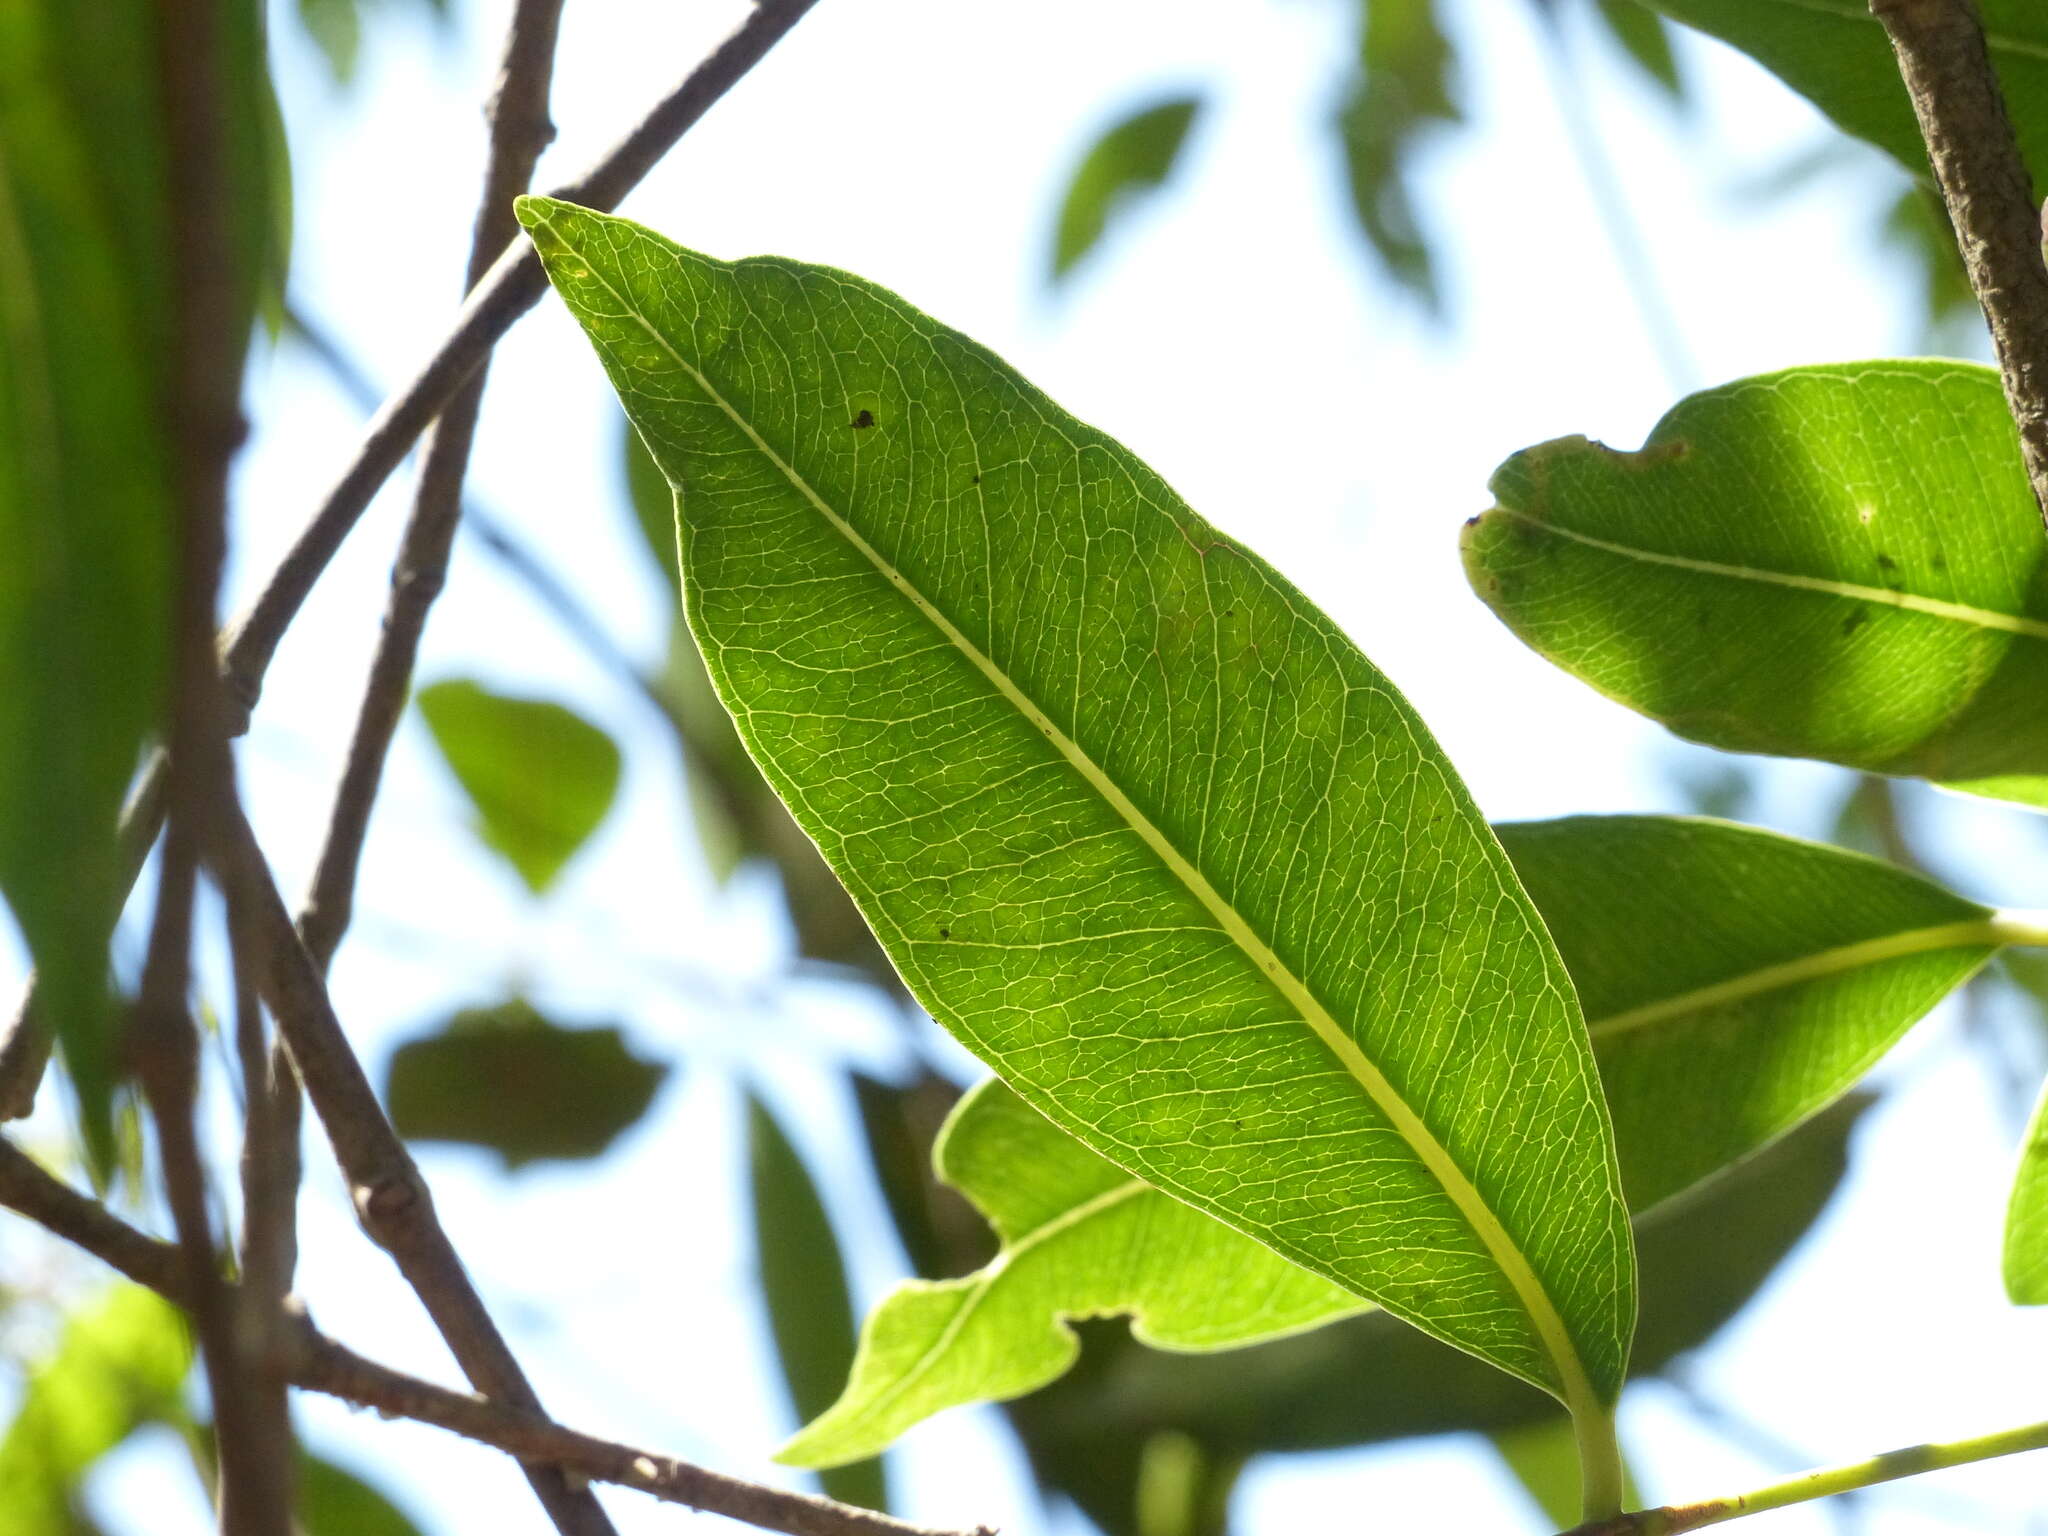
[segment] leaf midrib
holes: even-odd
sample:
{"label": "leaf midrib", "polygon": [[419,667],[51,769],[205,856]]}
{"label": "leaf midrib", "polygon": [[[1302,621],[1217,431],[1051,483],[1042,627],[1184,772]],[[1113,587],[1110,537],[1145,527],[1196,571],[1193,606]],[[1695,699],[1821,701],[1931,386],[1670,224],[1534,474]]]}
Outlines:
{"label": "leaf midrib", "polygon": [[1862,601],[2034,639],[2048,639],[2048,622],[1912,593],[1823,578],[1724,563],[1639,548],[1575,530],[1512,507],[1498,505],[1491,510],[1516,521],[1589,547],[1645,563],[1708,575]]}
{"label": "leaf midrib", "polygon": [[585,267],[648,337],[668,355],[847,543],[924,615],[1110,804],[1290,1003],[1357,1082],[1438,1183],[1473,1230],[1518,1297],[1558,1376],[1556,1390],[1576,1419],[1598,1418],[1604,1411],[1562,1317],[1528,1260],[1475,1186],[1419,1116],[1301,980],[1076,741],[1072,740],[1041,708],[812,487],[592,262]]}
{"label": "leaf midrib", "polygon": [[1890,934],[1814,952],[1587,1022],[1594,1045],[1682,1016],[1896,958],[1946,949],[1980,947],[1991,951],[2011,938],[1995,915]]}

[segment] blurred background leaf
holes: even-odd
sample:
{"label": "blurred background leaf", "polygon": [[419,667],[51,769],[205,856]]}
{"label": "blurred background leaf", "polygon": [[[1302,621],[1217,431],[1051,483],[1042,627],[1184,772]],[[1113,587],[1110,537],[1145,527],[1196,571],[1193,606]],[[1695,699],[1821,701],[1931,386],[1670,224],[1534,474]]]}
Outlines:
{"label": "blurred background leaf", "polygon": [[1133,111],[1100,134],[1073,170],[1057,219],[1051,259],[1051,276],[1055,282],[1065,277],[1099,243],[1114,222],[1128,215],[1148,193],[1162,186],[1171,175],[1202,102],[1200,97],[1190,93],[1171,96]]}
{"label": "blurred background leaf", "polygon": [[533,894],[544,893],[608,813],[621,778],[621,751],[607,734],[564,706],[548,701],[497,694],[470,680],[446,680],[420,689],[416,702],[444,759],[476,809],[478,834],[487,845],[505,857]]}
{"label": "blurred background leaf", "polygon": [[74,1310],[53,1352],[31,1371],[20,1405],[0,1442],[0,1536],[80,1536],[94,1529],[76,1502],[86,1472],[144,1424],[182,1418],[181,1392],[193,1355],[184,1321],[175,1309],[152,1293],[124,1283]]}
{"label": "blurred background leaf", "polygon": [[1412,191],[1415,155],[1433,130],[1460,122],[1462,115],[1453,98],[1455,54],[1439,23],[1434,0],[1358,0],[1359,62],[1342,91],[1335,119],[1354,212],[1361,232],[1384,271],[1434,315],[1443,309],[1436,260]]}
{"label": "blurred background leaf", "polygon": [[[759,1280],[788,1397],[798,1422],[808,1424],[832,1404],[851,1370],[855,1353],[855,1310],[838,1241],[821,1194],[804,1159],[765,1103],[751,1091],[746,1097],[751,1200]],[[878,1510],[889,1508],[886,1473],[881,1457],[872,1457],[815,1473],[828,1496]]]}
{"label": "blurred background leaf", "polygon": [[462,1011],[432,1030],[402,1042],[390,1056],[384,1095],[395,1127],[407,1139],[461,1142],[493,1150],[511,1170],[537,1160],[577,1160],[597,1157],[644,1115],[671,1069],[633,1054],[616,1026],[556,1024],[522,999]]}

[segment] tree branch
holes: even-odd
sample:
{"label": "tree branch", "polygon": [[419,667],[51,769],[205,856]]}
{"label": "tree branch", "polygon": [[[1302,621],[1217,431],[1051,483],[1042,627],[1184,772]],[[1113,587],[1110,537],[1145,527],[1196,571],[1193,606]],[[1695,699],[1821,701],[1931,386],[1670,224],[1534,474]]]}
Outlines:
{"label": "tree branch", "polygon": [[2034,497],[2048,519],[2048,268],[2044,268],[2040,217],[2027,168],[2018,149],[1973,0],[1870,0],[1870,9],[1890,37],[1973,288],[1988,320]]}
{"label": "tree branch", "polygon": [[[285,1315],[283,1371],[292,1384],[389,1415],[431,1424],[535,1464],[545,1464],[587,1479],[633,1488],[654,1497],[794,1536],[995,1536],[986,1526],[971,1533],[938,1531],[912,1525],[872,1511],[733,1478],[691,1464],[572,1430],[539,1415],[428,1383],[360,1356],[322,1334],[300,1310]],[[56,1179],[4,1138],[0,1138],[0,1202],[99,1257],[130,1279],[188,1307],[190,1298],[177,1249],[137,1232],[102,1206]]]}
{"label": "tree branch", "polygon": [[[414,505],[395,560],[388,604],[308,898],[299,917],[300,932],[324,972],[349,924],[362,850],[388,749],[409,697],[420,640],[432,605],[445,583],[488,367],[487,356],[448,404],[426,437]],[[518,233],[511,202],[527,188],[537,159],[553,135],[548,100],[562,0],[517,0],[498,83],[486,108],[491,141],[466,275],[471,290]]]}
{"label": "tree branch", "polygon": [[[316,513],[251,609],[233,628],[226,649],[226,670],[232,694],[244,708],[253,707],[274,650],[319,575],[376,492],[426,427],[507,330],[541,296],[546,284],[537,255],[524,242],[505,252],[475,286],[452,332],[419,375],[377,413],[352,465]],[[814,6],[818,0],[759,0],[749,18],[586,174],[552,194],[600,210],[612,210],[676,142]]]}
{"label": "tree branch", "polygon": [[[538,1398],[503,1338],[436,1216],[427,1184],[388,1120],[332,1008],[318,967],[297,933],[245,818],[236,810],[213,851],[222,885],[259,939],[264,992],[303,1085],[317,1110],[349,1187],[353,1206],[366,1233],[390,1255],[425,1307],[471,1384],[503,1404],[538,1414]],[[536,1471],[533,1480],[551,1514],[564,1529],[609,1530],[588,1494],[572,1494],[556,1473]]]}
{"label": "tree branch", "polygon": [[[277,646],[316,581],[371,500],[429,424],[514,322],[537,301],[546,286],[540,263],[523,244],[505,252],[473,290],[451,331],[422,370],[375,414],[355,457],[281,562],[255,603],[222,639],[223,663],[235,723],[246,722]],[[695,123],[811,10],[818,0],[759,0],[747,20],[587,173],[554,194],[599,209],[610,210]],[[33,984],[0,1046],[0,1119],[25,1116],[49,1053],[35,1037]],[[164,767],[160,752],[147,766],[134,803],[140,816],[124,822],[146,853],[162,819],[157,807]]]}
{"label": "tree branch", "polygon": [[[418,647],[431,606],[443,587],[486,378],[487,353],[446,406],[427,436],[416,499],[396,557],[388,604],[307,902],[297,925],[313,964],[323,975],[348,925],[363,844],[389,746],[408,699]],[[548,103],[563,0],[516,0],[497,84],[485,108],[490,135],[484,182],[464,281],[471,291],[518,232],[511,202],[526,189],[539,157],[554,134]],[[421,1245],[415,1238],[414,1249],[429,1260],[420,1273],[434,1278],[460,1322],[484,1347],[472,1357],[483,1373],[471,1378],[537,1412],[539,1401],[468,1285],[450,1283],[461,1271],[445,1241]],[[562,1536],[614,1536],[613,1525],[589,1489],[571,1484],[555,1466],[527,1465],[525,1473]]]}
{"label": "tree branch", "polygon": [[223,725],[214,639],[219,580],[226,553],[227,472],[244,430],[240,409],[242,338],[221,103],[225,33],[218,0],[160,1],[153,21],[165,151],[171,351],[162,385],[177,532],[169,713],[162,732],[172,759],[164,793],[166,827],[154,916],[134,1016],[132,1056],[149,1107],[215,1416],[220,1528],[224,1536],[288,1536],[292,1508],[290,1439],[262,1410],[264,1362],[248,1346],[220,1272],[208,1207],[205,1167],[195,1131],[198,1067],[197,1034],[188,1007],[194,904],[200,861],[221,802],[233,803],[233,764]]}

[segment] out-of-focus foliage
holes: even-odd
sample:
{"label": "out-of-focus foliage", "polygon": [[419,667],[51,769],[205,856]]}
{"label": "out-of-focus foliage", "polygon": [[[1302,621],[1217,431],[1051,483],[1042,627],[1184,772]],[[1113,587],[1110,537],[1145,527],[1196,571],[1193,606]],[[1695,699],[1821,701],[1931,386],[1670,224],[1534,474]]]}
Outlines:
{"label": "out-of-focus foliage", "polygon": [[301,1451],[297,1459],[296,1474],[299,1536],[422,1536],[418,1524],[384,1493],[354,1473],[326,1459]]}
{"label": "out-of-focus foliage", "polygon": [[467,1010],[397,1046],[387,1068],[385,1097],[395,1128],[409,1139],[459,1142],[489,1148],[511,1169],[543,1159],[585,1159],[597,1157],[644,1115],[671,1069],[633,1054],[615,1025],[558,1025],[522,999]]}
{"label": "out-of-focus foliage", "polygon": [[[812,1420],[830,1405],[854,1363],[855,1313],[840,1247],[820,1191],[803,1157],[768,1107],[751,1092],[747,1097],[750,1188],[759,1281],[790,1402],[800,1423]],[[883,1461],[874,1457],[839,1464],[818,1474],[825,1492],[834,1498],[876,1509],[888,1508],[888,1489]]]}
{"label": "out-of-focus foliage", "polygon": [[1387,274],[1433,312],[1441,308],[1442,298],[1429,238],[1415,205],[1412,183],[1414,158],[1432,130],[1458,122],[1462,115],[1453,96],[1454,57],[1438,19],[1435,0],[1358,0],[1359,61],[1342,91],[1334,122],[1342,149],[1351,204],[1370,248]]}
{"label": "out-of-focus foliage", "polygon": [[[1593,0],[1592,14],[1629,59],[1677,105],[1686,102],[1686,86],[1674,51],[1670,27],[1664,19],[1632,0]],[[1559,0],[1534,0],[1537,5],[1556,5]]]}
{"label": "out-of-focus foliage", "polygon": [[[121,873],[112,833],[119,803],[158,711],[165,663],[174,495],[164,411],[174,333],[167,178],[154,42],[158,10],[137,0],[23,0],[0,9],[0,548],[0,805],[0,885],[42,973],[43,1014],[64,1046],[97,1162],[110,1157],[107,956]],[[222,6],[219,108],[228,143],[225,215],[232,221],[244,317],[227,355],[231,363],[248,337],[260,292],[275,292],[281,279],[277,118],[262,60],[262,12],[255,0]]]}
{"label": "out-of-focus foliage", "polygon": [[1130,113],[1100,134],[1074,169],[1057,219],[1050,269],[1055,280],[1065,277],[1100,240],[1114,220],[1122,216],[1170,177],[1202,100],[1199,96],[1187,93],[1153,103]]}
{"label": "out-of-focus foliage", "polygon": [[497,694],[470,680],[446,680],[419,690],[417,704],[446,762],[476,809],[480,839],[506,859],[532,893],[542,894],[603,820],[615,796],[621,773],[621,751],[606,733],[559,703]]}
{"label": "out-of-focus foliage", "polygon": [[[366,12],[372,13],[385,8],[388,0],[296,0],[296,13],[300,25],[321,52],[337,85],[353,84],[358,61]],[[414,4],[445,21],[449,14],[449,0],[413,0]]]}
{"label": "out-of-focus foliage", "polygon": [[92,1529],[77,1501],[86,1472],[145,1423],[183,1421],[181,1389],[190,1365],[191,1349],[184,1320],[167,1302],[137,1287],[122,1285],[73,1312],[53,1353],[32,1372],[16,1415],[0,1440],[0,1536],[83,1536]]}

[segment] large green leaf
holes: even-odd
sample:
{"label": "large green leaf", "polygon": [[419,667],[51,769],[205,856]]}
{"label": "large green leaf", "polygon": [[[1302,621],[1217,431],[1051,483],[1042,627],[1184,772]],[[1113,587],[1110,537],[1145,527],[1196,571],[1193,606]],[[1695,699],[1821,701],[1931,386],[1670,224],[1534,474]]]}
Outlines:
{"label": "large green leaf", "polygon": [[1559,947],[1582,1001],[1613,1120],[1630,1208],[1643,1211],[1754,1150],[1844,1093],[1900,1036],[2010,938],[2040,939],[2037,927],[1997,915],[1881,860],[1752,828],[1693,818],[1614,815],[1506,825],[1495,828]]}
{"label": "large green leaf", "polygon": [[69,1319],[53,1354],[33,1369],[19,1406],[0,1445],[0,1536],[74,1536],[72,1504],[87,1469],[145,1423],[176,1416],[192,1352],[183,1322],[176,1310],[150,1292],[123,1285]]}
{"label": "large green leaf", "polygon": [[542,1159],[577,1160],[598,1157],[646,1113],[670,1068],[635,1055],[616,1026],[558,1025],[521,999],[461,1011],[429,1031],[400,1043],[388,1062],[385,1095],[394,1126],[408,1139],[450,1141],[489,1148],[511,1169]]}
{"label": "large green leaf", "polygon": [[164,671],[173,510],[159,400],[169,348],[168,239],[151,11],[137,0],[42,0],[0,7],[0,550],[0,879],[40,973],[44,1015],[62,1042],[97,1143],[103,1143],[113,1062],[105,1044],[107,943],[119,904],[113,826],[145,733],[154,725]]}
{"label": "large green leaf", "polygon": [[2027,1128],[2008,1210],[2003,1257],[2004,1282],[2010,1299],[2021,1305],[2048,1305],[2048,1087],[2044,1089]]}
{"label": "large green leaf", "polygon": [[1090,1152],[1025,1104],[999,1080],[989,1080],[963,1099],[936,1146],[940,1176],[974,1200],[1004,1242],[991,1264],[960,1280],[910,1283],[891,1294],[870,1318],[843,1397],[785,1447],[779,1459],[798,1465],[833,1465],[877,1452],[916,1422],[948,1406],[1018,1396],[1060,1376],[1080,1350],[1066,1320],[1127,1313],[1140,1341],[1170,1350],[1224,1349],[1318,1325],[1366,1306],[1357,1296],[1157,1190]]}
{"label": "large green leaf", "polygon": [[[1177,1354],[1140,1348],[1098,1326],[1079,1367],[1058,1383],[1007,1406],[1047,1463],[1072,1454],[1087,1459],[1105,1442],[1134,1444],[1163,1429],[1181,1429],[1217,1453],[1321,1450],[1452,1431],[1489,1431],[1555,1416],[1551,1400],[1400,1323],[1382,1310],[1339,1320],[1326,1328],[1227,1353]],[[1650,1376],[1706,1342],[1743,1307],[1817,1219],[1843,1177],[1849,1135],[1870,1100],[1860,1095],[1845,1099],[1748,1161],[1636,1221],[1642,1310],[1630,1375]]]}
{"label": "large green leaf", "polygon": [[1063,277],[1099,242],[1113,220],[1168,179],[1201,103],[1194,95],[1177,95],[1132,112],[1105,131],[1084,155],[1072,175],[1056,224],[1051,270],[1055,279]]}
{"label": "large green leaf", "polygon": [[[1826,112],[1839,126],[1884,148],[1916,172],[1926,172],[1926,158],[1912,109],[1887,38],[1866,0],[1645,0],[1654,9],[1747,52]],[[2013,124],[2036,185],[2048,184],[2048,11],[2035,0],[1976,0]]]}
{"label": "large green leaf", "polygon": [[[799,1423],[825,1412],[854,1363],[856,1322],[841,1251],[822,1198],[800,1153],[767,1107],[751,1093],[747,1097],[750,1187],[759,1279],[784,1380]],[[847,1457],[820,1476],[825,1492],[837,1499],[875,1509],[888,1508],[888,1486],[882,1461]]]}
{"label": "large green leaf", "polygon": [[[1748,1155],[1838,1098],[1924,1013],[1977,969],[2014,926],[1918,877],[1871,858],[1751,828],[1685,817],[1612,816],[1505,825],[1496,830],[1558,944],[1588,1013],[1632,1210],[1644,1212]],[[939,1173],[983,1209],[1005,1242],[1002,1253],[978,1274],[939,1285],[914,1283],[892,1294],[871,1318],[844,1398],[787,1448],[786,1459],[808,1465],[872,1452],[927,1415],[959,1403],[1010,1398],[1055,1379],[1072,1365],[1079,1347],[1065,1320],[1130,1313],[1140,1341],[1181,1350],[1230,1348],[1327,1322],[1351,1309],[1348,1297],[1134,1179],[1060,1134],[998,1083],[987,1083],[962,1102],[936,1147]]]}
{"label": "large green leaf", "polygon": [[[657,682],[659,697],[686,757],[690,797],[701,849],[716,878],[726,880],[749,858],[765,859],[775,867],[802,957],[855,970],[892,997],[901,998],[901,982],[848,896],[759,773],[715,694],[695,640],[677,606],[667,659]],[[628,422],[621,422],[624,469],[636,524],[679,599],[674,492]]]}
{"label": "large green leaf", "polygon": [[604,818],[616,793],[621,773],[620,750],[606,733],[558,703],[496,694],[469,680],[446,680],[419,690],[417,703],[439,749],[478,812],[478,835],[507,860],[533,893],[544,892]]}
{"label": "large green leaf", "polygon": [[1876,772],[1920,776],[2023,799],[2040,787],[2008,782],[2048,774],[2048,648],[2048,552],[1995,371],[1942,361],[1893,361],[1798,368],[1689,395],[1661,419],[1640,451],[1622,452],[1573,436],[1516,453],[1493,476],[1496,505],[1465,527],[1465,568],[1474,587],[1525,643],[1598,689],[1691,739],[1734,750],[1817,757]]}
{"label": "large green leaf", "polygon": [[1051,1119],[1120,1166],[1599,1418],[1621,1383],[1633,1311],[1632,1266],[1607,1120],[1569,980],[1497,843],[1413,710],[1326,617],[1259,559],[1205,523],[1125,449],[1056,408],[988,352],[854,276],[780,260],[717,263],[621,220],[534,198],[520,208],[557,288],[586,327],[635,424],[682,497],[685,602],[714,680],[763,770],[848,887],[919,1000]]}

